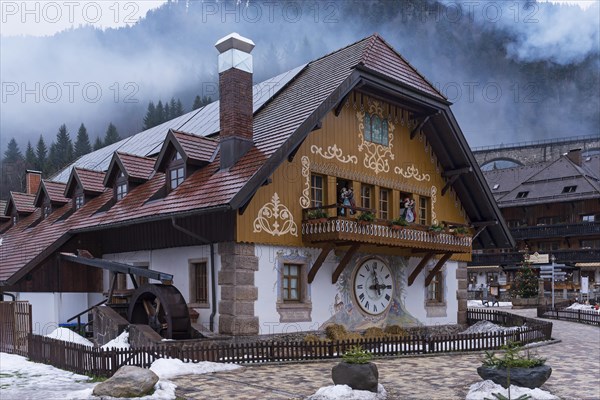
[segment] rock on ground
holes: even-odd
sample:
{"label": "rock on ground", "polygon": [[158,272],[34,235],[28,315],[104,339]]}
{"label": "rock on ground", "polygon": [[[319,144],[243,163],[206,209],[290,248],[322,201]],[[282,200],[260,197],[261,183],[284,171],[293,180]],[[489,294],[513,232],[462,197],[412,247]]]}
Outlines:
{"label": "rock on ground", "polygon": [[366,390],[372,392],[377,393],[378,389],[378,371],[377,367],[374,363],[358,364],[350,364],[345,362],[341,362],[332,368],[332,379],[335,385],[346,385],[355,390]]}
{"label": "rock on ground", "polygon": [[93,391],[93,395],[98,396],[109,396],[117,398],[139,397],[150,393],[160,378],[152,371],[142,368],[134,366],[123,366],[109,379],[97,385]]}

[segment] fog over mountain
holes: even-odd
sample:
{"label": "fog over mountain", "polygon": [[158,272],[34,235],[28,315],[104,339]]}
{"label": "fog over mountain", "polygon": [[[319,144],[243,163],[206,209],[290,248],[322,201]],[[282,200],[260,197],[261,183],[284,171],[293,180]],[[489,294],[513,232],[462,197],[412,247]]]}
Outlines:
{"label": "fog over mountain", "polygon": [[122,137],[140,132],[148,102],[180,97],[188,111],[196,94],[217,97],[217,53],[213,43],[233,30],[255,41],[254,58],[255,82],[261,81],[377,32],[421,72],[454,103],[453,110],[471,146],[595,134],[600,126],[599,96],[600,88],[600,8],[598,3],[582,11],[579,7],[521,1],[386,1],[265,2],[250,0],[248,2],[172,1],[153,11],[132,27],[102,30],[89,26],[65,31],[49,37],[2,37],[0,41],[0,77],[2,84],[0,119],[0,147],[3,152],[10,137],[15,137],[23,152],[28,139],[34,146],[41,133],[49,144],[62,123],[66,123],[73,139],[81,122],[85,123],[92,139],[103,135],[109,122],[113,121]]}

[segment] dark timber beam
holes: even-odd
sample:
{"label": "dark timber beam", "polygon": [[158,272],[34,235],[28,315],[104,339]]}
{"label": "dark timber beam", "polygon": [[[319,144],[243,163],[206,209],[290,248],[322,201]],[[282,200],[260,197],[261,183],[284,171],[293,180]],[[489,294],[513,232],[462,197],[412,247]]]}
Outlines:
{"label": "dark timber beam", "polygon": [[311,268],[308,274],[308,284],[312,283],[318,271],[321,267],[328,254],[335,248],[335,244],[331,243],[327,243],[319,255],[317,259]]}
{"label": "dark timber beam", "polygon": [[441,194],[443,196],[454,182],[457,180],[460,175],[472,172],[472,166],[463,167],[451,170],[447,170],[442,172],[442,176],[445,178],[449,178],[445,185],[442,189]]}
{"label": "dark timber beam", "polygon": [[450,178],[446,183],[444,187],[442,188],[441,195],[444,196],[446,192],[447,192],[451,185],[453,185],[456,180],[458,179],[459,175],[454,175],[450,177]]}
{"label": "dark timber beam", "polygon": [[446,261],[454,254],[450,252],[443,255],[432,270],[431,270],[426,278],[425,283],[425,287],[429,286],[435,275],[443,266],[446,262]]}
{"label": "dark timber beam", "polygon": [[451,170],[447,170],[442,172],[442,176],[446,178],[449,177],[457,176],[468,173],[472,172],[472,167],[470,166],[466,166],[468,167],[464,167]]}
{"label": "dark timber beam", "polygon": [[423,127],[428,121],[430,117],[430,115],[424,117],[415,128],[411,131],[410,136],[411,141],[416,135]]}
{"label": "dark timber beam", "polygon": [[334,111],[334,114],[337,118],[341,112],[351,92],[348,92],[341,100],[336,107]]}
{"label": "dark timber beam", "polygon": [[151,279],[159,280],[164,284],[171,284],[173,279],[173,275],[130,265],[102,259],[88,258],[66,253],[60,253],[60,258],[75,263],[103,269],[118,273],[141,276]]}
{"label": "dark timber beam", "polygon": [[425,255],[411,274],[408,279],[408,286],[411,286],[414,282],[416,278],[423,269],[425,266],[431,259],[435,254],[434,252],[430,252]]}
{"label": "dark timber beam", "polygon": [[348,251],[347,251],[334,272],[332,276],[332,284],[336,283],[339,277],[356,252],[357,252],[361,245],[360,242],[352,245]]}

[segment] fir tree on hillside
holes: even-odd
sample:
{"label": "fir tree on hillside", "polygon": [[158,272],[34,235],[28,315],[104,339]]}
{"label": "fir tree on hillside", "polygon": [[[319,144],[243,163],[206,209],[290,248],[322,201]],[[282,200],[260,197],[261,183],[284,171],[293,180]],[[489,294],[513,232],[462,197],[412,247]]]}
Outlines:
{"label": "fir tree on hillside", "polygon": [[60,126],[60,127],[56,137],[56,142],[52,143],[50,150],[50,156],[49,156],[52,172],[56,171],[66,165],[73,161],[73,145],[65,124]]}
{"label": "fir tree on hillside", "polygon": [[95,151],[100,149],[105,146],[104,145],[101,138],[98,136],[95,141],[94,143],[93,150]]}
{"label": "fir tree on hillside", "polygon": [[155,115],[156,125],[159,125],[165,121],[165,110],[163,104],[161,100],[159,100],[156,106]]}
{"label": "fir tree on hillside", "polygon": [[89,136],[86,128],[84,124],[82,123],[78,131],[77,137],[74,148],[74,158],[76,159],[92,151],[92,148],[89,140]]}
{"label": "fir tree on hillside", "polygon": [[35,169],[39,171],[47,172],[46,169],[48,161],[47,159],[48,155],[48,149],[46,145],[42,135],[41,134],[36,146],[36,160]]}
{"label": "fir tree on hillside", "polygon": [[28,169],[35,169],[37,161],[36,156],[30,141],[28,141],[26,150],[25,155],[25,167]]}
{"label": "fir tree on hillside", "polygon": [[7,148],[7,149],[4,154],[4,162],[12,163],[23,160],[23,156],[21,152],[15,139],[13,137],[9,142]]}
{"label": "fir tree on hillside", "polygon": [[105,137],[103,142],[104,146],[108,146],[109,145],[117,142],[121,140],[121,139],[115,126],[110,122],[106,132]]}
{"label": "fir tree on hillside", "polygon": [[195,98],[193,103],[192,110],[195,110],[205,106],[211,103],[212,103],[212,98],[209,96],[204,96],[201,98],[198,94]]}
{"label": "fir tree on hillside", "polygon": [[157,122],[156,119],[156,107],[154,103],[155,102],[150,101],[148,107],[146,115],[144,118],[144,130],[149,129],[159,124]]}

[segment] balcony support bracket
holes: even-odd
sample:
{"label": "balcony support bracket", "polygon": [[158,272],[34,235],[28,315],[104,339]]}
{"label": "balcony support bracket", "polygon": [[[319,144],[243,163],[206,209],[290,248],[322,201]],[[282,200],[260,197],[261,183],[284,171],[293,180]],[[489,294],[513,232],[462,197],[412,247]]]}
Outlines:
{"label": "balcony support bracket", "polygon": [[334,249],[335,245],[334,243],[326,243],[324,247],[311,268],[308,274],[308,284],[312,283],[318,271],[321,267],[328,254]]}
{"label": "balcony support bracket", "polygon": [[429,273],[426,278],[425,283],[425,287],[429,286],[435,275],[443,266],[447,261],[453,254],[454,253],[448,252],[443,255],[432,270]]}
{"label": "balcony support bracket", "polygon": [[411,274],[408,279],[408,286],[411,286],[416,278],[423,269],[425,266],[431,259],[435,254],[434,252],[432,252],[425,254],[425,255]]}
{"label": "balcony support bracket", "polygon": [[361,245],[360,243],[356,243],[351,246],[342,259],[332,275],[332,284],[335,284],[341,274],[356,252],[357,252]]}

